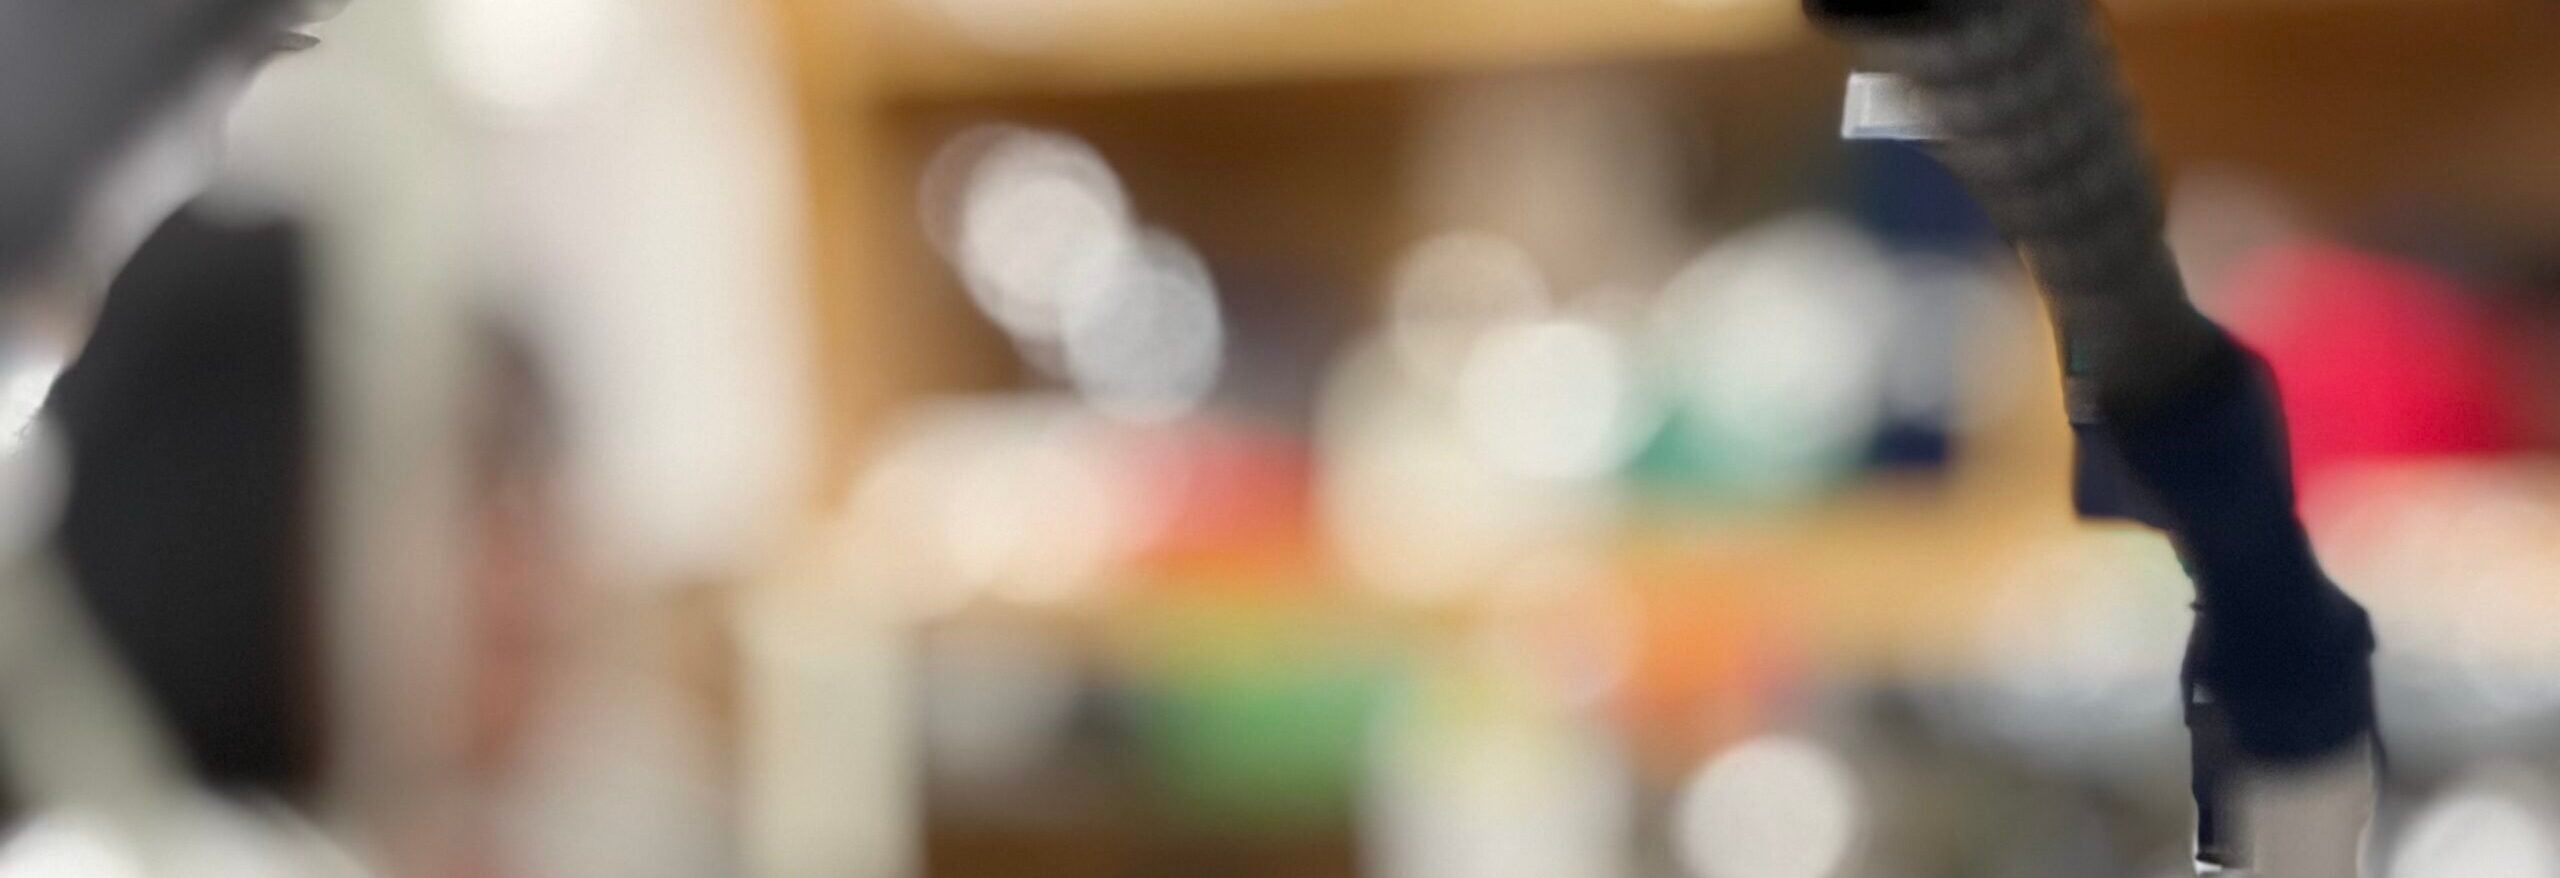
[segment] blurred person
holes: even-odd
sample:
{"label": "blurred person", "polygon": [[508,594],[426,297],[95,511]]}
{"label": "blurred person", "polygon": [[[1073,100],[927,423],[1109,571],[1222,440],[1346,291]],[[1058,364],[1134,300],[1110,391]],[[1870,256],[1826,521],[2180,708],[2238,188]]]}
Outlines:
{"label": "blurred person", "polygon": [[671,654],[663,625],[680,626],[701,608],[612,589],[576,549],[566,488],[567,425],[553,352],[506,323],[487,323],[479,333],[479,380],[467,414],[464,600],[465,715],[460,722],[461,839],[449,850],[424,852],[434,872],[482,878],[597,875],[679,878],[735,871],[711,766],[714,747],[699,706],[680,696],[688,656]]}
{"label": "blurred person", "polygon": [[[17,593],[30,608],[0,604],[0,694],[0,737],[7,745],[39,822],[101,775],[43,757],[77,750],[116,770],[89,799],[113,800],[118,832],[156,831],[165,806],[208,786],[246,798],[296,798],[309,783],[321,730],[311,720],[306,570],[308,419],[301,324],[257,317],[301,310],[280,261],[228,281],[203,265],[247,257],[194,231],[163,232],[188,255],[150,253],[107,292],[137,244],[211,177],[230,108],[272,55],[314,42],[293,28],[335,4],[281,0],[182,0],[144,5],[44,0],[0,9],[0,27],[60,21],[205,25],[210,58],[172,51],[160,66],[193,68],[182,85],[133,90],[157,99],[116,149],[95,148],[78,161],[20,162],[11,128],[0,137],[0,199],[13,198],[20,169],[40,166],[76,182],[77,204],[52,212],[0,202],[0,222],[59,213],[33,256],[0,251],[0,300],[27,305],[7,324],[8,388],[42,387],[77,356],[44,418],[15,411],[6,428],[29,424],[23,462],[72,455],[69,475],[72,511],[56,551],[13,552],[68,571]],[[593,144],[544,168],[542,189],[580,192],[560,220],[616,239],[610,256],[572,271],[605,276],[591,291],[612,303],[548,329],[571,337],[553,348],[610,360],[559,369],[581,420],[578,467],[560,466],[551,431],[564,416],[533,368],[498,367],[472,487],[477,559],[469,578],[467,715],[435,718],[433,734],[465,751],[466,852],[465,874],[717,875],[722,820],[708,807],[692,715],[667,694],[641,624],[569,631],[563,617],[616,597],[583,590],[563,534],[589,517],[637,517],[656,531],[575,556],[577,562],[661,571],[647,562],[695,561],[704,533],[754,530],[720,503],[765,454],[706,455],[733,466],[666,466],[704,437],[791,435],[734,410],[791,394],[753,369],[729,369],[730,383],[700,381],[695,359],[661,357],[670,334],[720,335],[730,311],[622,306],[695,300],[660,294],[673,287],[722,287],[724,304],[761,279],[758,249],[703,245],[698,221],[706,208],[777,193],[690,173],[666,185],[626,186],[633,165],[591,161],[597,150],[695,163],[738,140],[731,96],[705,93],[664,53],[631,53],[632,64],[669,79],[614,92],[632,103],[577,131]],[[745,254],[699,276],[625,257],[634,225],[679,249]],[[92,724],[19,722],[54,715],[61,692],[95,694]],[[55,502],[38,485],[21,494],[31,535],[53,530]],[[615,488],[572,515],[558,511],[558,482]],[[729,222],[729,245],[779,238],[755,222]],[[291,6],[235,42],[230,18]],[[662,33],[682,47],[705,42],[696,21]],[[734,345],[695,352],[703,359],[760,362]],[[0,107],[51,106],[14,100],[24,90],[0,81]],[[42,67],[23,60],[0,51],[0,74]],[[44,39],[32,32],[0,34],[0,50]],[[63,742],[102,727],[112,747]],[[615,223],[595,224],[595,205],[610,197]],[[246,302],[225,298],[224,286],[257,287]],[[731,18],[725,4],[702,3],[704,18]],[[616,583],[640,577],[621,568],[595,577]],[[667,501],[665,486],[708,487]],[[694,566],[663,578],[710,577]]]}
{"label": "blurred person", "polygon": [[543,669],[557,662],[561,637],[561,603],[575,598],[566,592],[571,577],[561,551],[555,479],[559,437],[549,390],[534,352],[512,333],[490,332],[487,382],[471,423],[469,504],[475,539],[466,574],[469,610],[469,705],[464,751],[468,769],[487,778],[503,775],[519,757],[544,684]]}

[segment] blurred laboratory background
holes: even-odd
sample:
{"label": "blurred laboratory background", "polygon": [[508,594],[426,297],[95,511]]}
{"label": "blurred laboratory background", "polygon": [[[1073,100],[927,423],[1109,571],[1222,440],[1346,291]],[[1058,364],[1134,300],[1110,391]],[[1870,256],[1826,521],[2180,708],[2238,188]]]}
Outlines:
{"label": "blurred laboratory background", "polygon": [[[95,341],[51,392],[69,454],[61,561],[203,803],[189,844],[247,865],[288,847],[317,875],[675,878],[2162,878],[2191,874],[2186,746],[2175,694],[2190,588],[2160,536],[2072,516],[2070,445],[2046,322],[2014,259],[1951,178],[1913,146],[1840,139],[1847,54],[1776,0],[358,0],[252,87],[215,189],[155,236],[112,288]],[[2169,187],[2170,235],[2198,300],[2269,357],[2283,385],[2308,526],[2337,580],[2374,610],[2388,764],[2371,874],[2379,878],[2560,878],[2560,52],[2560,5],[2530,0],[2112,0],[2102,3]],[[0,875],[148,875],[81,810],[16,808]],[[11,345],[0,408],[44,407],[59,350]]]}

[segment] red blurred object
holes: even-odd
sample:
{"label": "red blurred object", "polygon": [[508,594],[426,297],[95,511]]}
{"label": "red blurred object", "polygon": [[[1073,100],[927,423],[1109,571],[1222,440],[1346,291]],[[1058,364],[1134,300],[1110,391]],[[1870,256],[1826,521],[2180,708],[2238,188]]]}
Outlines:
{"label": "red blurred object", "polygon": [[1185,579],[1231,580],[1235,579],[1305,581],[1311,577],[1284,575],[1303,571],[1313,562],[1311,509],[1313,458],[1305,443],[1296,437],[1227,426],[1191,425],[1137,438],[1129,447],[1146,465],[1131,468],[1145,479],[1141,491],[1159,524],[1138,549],[1138,565]]}
{"label": "red blurred object", "polygon": [[2234,280],[2238,303],[2233,329],[2270,361],[2279,380],[2298,477],[2307,497],[2343,466],[2366,461],[2487,455],[2517,450],[2526,444],[2528,431],[2514,354],[2502,338],[2493,310],[2452,280],[2417,265],[2332,244],[2300,244],[2270,249],[2251,261]]}

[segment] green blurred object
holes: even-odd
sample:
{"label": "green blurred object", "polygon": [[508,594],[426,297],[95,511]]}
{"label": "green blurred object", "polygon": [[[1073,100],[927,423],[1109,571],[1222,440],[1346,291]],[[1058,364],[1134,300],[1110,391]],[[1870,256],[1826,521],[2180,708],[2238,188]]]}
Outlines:
{"label": "green blurred object", "polygon": [[1369,729],[1391,683],[1394,666],[1383,632],[1307,607],[1277,602],[1230,600],[1172,608],[1141,621],[1135,724],[1175,813],[1206,828],[1282,832],[1320,827],[1345,818],[1364,758]]}
{"label": "green blurred object", "polygon": [[1860,455],[1846,453],[1807,468],[1803,460],[1782,464],[1793,471],[1787,477],[1771,478],[1771,470],[1783,465],[1756,453],[1752,444],[1733,436],[1687,406],[1671,406],[1660,427],[1625,467],[1625,478],[1643,494],[1675,505],[1745,511],[1794,504],[1851,481],[1859,475]]}

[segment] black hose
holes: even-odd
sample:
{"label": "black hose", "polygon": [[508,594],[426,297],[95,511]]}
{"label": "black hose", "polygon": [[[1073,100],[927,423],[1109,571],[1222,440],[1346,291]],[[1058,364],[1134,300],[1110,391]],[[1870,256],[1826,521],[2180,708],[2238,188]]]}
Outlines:
{"label": "black hose", "polygon": [[2197,585],[2197,618],[2184,669],[2206,855],[2226,836],[2210,797],[2236,762],[2293,763],[2323,758],[2373,736],[2374,721],[2370,657],[2375,644],[2365,612],[2321,571],[2298,516],[2281,408],[2266,364],[2194,309],[2163,237],[2164,210],[2130,104],[2118,85],[2111,53],[2084,0],[1805,0],[1808,16],[1857,47],[1873,65],[1906,79],[1941,138],[1936,151],[2018,249],[2041,288],[2061,340],[2065,387],[2085,479],[2120,478],[2137,498],[2137,517],[2167,531]]}
{"label": "black hose", "polygon": [[2164,210],[2126,99],[2116,85],[2109,53],[2077,0],[1808,0],[1809,12],[1844,34],[1880,66],[1909,80],[1944,135],[1937,154],[1970,188],[2005,235],[2020,248],[2053,309],[2066,344],[2075,405],[2080,418],[2136,415],[2181,387],[2200,355],[2215,345],[2219,332],[2192,307],[2162,237]]}
{"label": "black hose", "polygon": [[278,0],[8,0],[0,3],[0,286],[55,246],[93,177],[144,119],[218,53],[239,45],[259,27],[272,21],[283,3]]}

